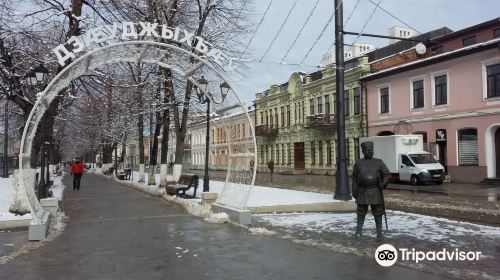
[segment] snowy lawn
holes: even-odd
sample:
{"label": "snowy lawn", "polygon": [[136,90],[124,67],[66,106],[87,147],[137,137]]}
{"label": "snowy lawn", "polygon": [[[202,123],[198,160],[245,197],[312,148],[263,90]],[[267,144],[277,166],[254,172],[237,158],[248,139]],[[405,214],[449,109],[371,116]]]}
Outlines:
{"label": "snowy lawn", "polygon": [[[260,186],[254,186],[250,195],[247,207],[283,205],[317,203],[332,202],[333,200],[333,194],[326,194],[310,192],[282,189]],[[210,180],[210,192],[220,193],[224,185],[224,182]],[[135,185],[141,187],[145,187],[145,183],[140,183],[137,181],[139,177],[137,172],[133,172],[132,179]],[[199,185],[196,196],[201,202],[201,195],[203,187],[203,179],[199,178]],[[157,173],[155,177],[156,181],[156,186],[159,186],[159,181],[160,177]],[[187,195],[192,195],[195,190],[191,189],[186,192]],[[173,180],[173,177],[169,175],[167,180]],[[148,174],[145,174],[145,180],[147,183]]]}

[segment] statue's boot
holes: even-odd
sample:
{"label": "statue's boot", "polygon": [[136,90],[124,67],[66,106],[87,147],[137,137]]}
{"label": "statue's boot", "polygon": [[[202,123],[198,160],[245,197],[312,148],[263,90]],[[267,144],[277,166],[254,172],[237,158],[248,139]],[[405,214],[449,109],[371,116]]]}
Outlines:
{"label": "statue's boot", "polygon": [[362,235],[362,230],[365,219],[365,215],[361,214],[357,214],[357,226],[355,234],[356,237],[361,237]]}
{"label": "statue's boot", "polygon": [[376,215],[375,217],[374,215],[376,226],[376,228],[377,238],[382,238],[384,237],[382,231],[382,215]]}

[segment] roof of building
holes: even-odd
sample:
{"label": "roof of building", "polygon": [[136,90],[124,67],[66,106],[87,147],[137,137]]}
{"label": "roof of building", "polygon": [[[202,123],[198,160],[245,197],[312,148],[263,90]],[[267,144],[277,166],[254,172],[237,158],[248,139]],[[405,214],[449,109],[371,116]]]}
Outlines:
{"label": "roof of building", "polygon": [[422,59],[418,60],[412,61],[408,63],[385,69],[378,72],[369,74],[362,77],[361,76],[361,80],[366,81],[372,80],[392,75],[398,73],[437,63],[448,60],[474,53],[497,47],[500,47],[500,38],[496,38],[489,41],[479,43],[460,48],[453,51],[448,52],[436,55]]}
{"label": "roof of building", "polygon": [[410,39],[418,40],[415,41],[402,40],[393,44],[391,44],[385,47],[379,48],[373,51],[366,54],[368,57],[370,63],[377,60],[388,57],[395,54],[412,48],[416,45],[421,41],[425,42],[426,41],[431,42],[440,37],[444,35],[452,33],[453,31],[447,27],[443,27],[409,38]]}

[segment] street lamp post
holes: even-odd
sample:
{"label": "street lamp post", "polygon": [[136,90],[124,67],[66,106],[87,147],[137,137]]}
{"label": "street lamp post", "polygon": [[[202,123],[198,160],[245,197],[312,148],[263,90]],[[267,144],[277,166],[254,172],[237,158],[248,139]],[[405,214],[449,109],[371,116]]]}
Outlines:
{"label": "street lamp post", "polygon": [[[205,163],[203,185],[203,192],[209,192],[209,175],[208,171],[209,159],[209,152],[210,130],[210,99],[209,95],[211,95],[208,89],[208,82],[203,75],[198,81],[200,87],[197,91],[198,98],[202,104],[207,103],[206,112],[206,133],[205,156]],[[222,99],[218,104],[223,103],[230,89],[230,86],[224,81],[220,86],[221,93]]]}
{"label": "street lamp post", "polygon": [[8,170],[8,99],[6,98],[5,102],[5,106],[4,115],[5,113],[4,120],[4,150],[3,163],[4,161],[3,170],[3,178],[7,178],[9,177]]}
{"label": "street lamp post", "polygon": [[[45,152],[46,154],[45,143],[46,139],[45,130],[45,122],[46,120],[45,115],[42,118],[42,136],[41,143],[42,141],[40,156],[41,163],[40,165],[41,169],[40,174],[40,179],[38,187],[39,198],[45,198],[45,189],[46,185],[45,176],[45,165],[46,157]],[[48,76],[49,70],[42,64],[39,65],[32,70],[25,76],[25,80],[26,84],[34,88],[40,85],[44,84]],[[47,181],[49,178],[49,172],[47,172]],[[48,163],[47,166],[48,169]]]}

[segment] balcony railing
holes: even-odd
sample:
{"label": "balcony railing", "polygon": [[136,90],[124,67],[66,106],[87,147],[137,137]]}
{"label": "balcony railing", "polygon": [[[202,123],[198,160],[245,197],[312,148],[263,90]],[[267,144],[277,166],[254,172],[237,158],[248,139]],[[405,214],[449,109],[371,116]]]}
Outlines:
{"label": "balcony railing", "polygon": [[256,127],[255,125],[255,134],[256,136],[271,137],[276,137],[278,134],[278,128],[276,128],[272,126],[261,125],[257,125]]}
{"label": "balcony railing", "polygon": [[333,114],[320,114],[316,115],[311,115],[306,117],[306,121],[305,128],[319,129],[328,128],[328,129],[337,127],[336,126],[336,122],[335,115]]}

